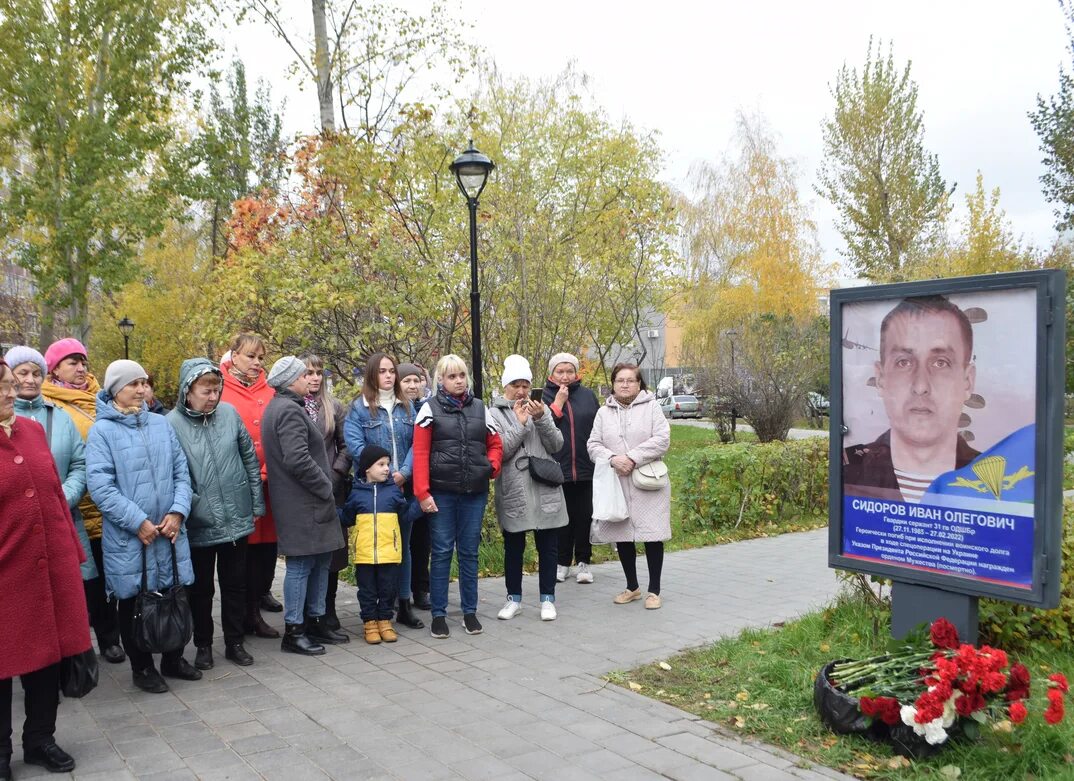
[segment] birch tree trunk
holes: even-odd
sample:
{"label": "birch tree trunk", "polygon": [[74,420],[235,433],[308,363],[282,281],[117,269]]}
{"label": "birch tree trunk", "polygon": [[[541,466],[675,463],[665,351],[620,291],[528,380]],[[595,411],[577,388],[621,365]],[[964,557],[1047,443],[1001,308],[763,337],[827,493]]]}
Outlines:
{"label": "birch tree trunk", "polygon": [[335,132],[336,128],[334,114],[332,73],[328,42],[328,38],[326,18],[326,0],[312,0],[312,8],[315,38],[315,61],[317,88],[320,111],[320,119],[322,132]]}

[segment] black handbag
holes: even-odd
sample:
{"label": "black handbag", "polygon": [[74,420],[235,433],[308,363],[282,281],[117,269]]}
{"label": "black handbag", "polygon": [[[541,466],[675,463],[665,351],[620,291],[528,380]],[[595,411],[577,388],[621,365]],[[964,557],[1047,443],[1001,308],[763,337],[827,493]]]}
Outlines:
{"label": "black handbag", "polygon": [[[554,460],[540,457],[534,457],[526,454],[516,460],[516,468],[520,470],[526,469],[535,481],[542,484],[552,486],[561,486],[564,482],[562,470],[558,462]],[[525,466],[521,463],[526,460]]]}
{"label": "black handbag", "polygon": [[60,688],[63,695],[69,698],[80,698],[85,696],[97,687],[99,679],[99,671],[96,653],[91,646],[86,652],[63,658],[60,663]]}
{"label": "black handbag", "polygon": [[147,545],[142,548],[142,574],[141,589],[136,598],[133,621],[133,633],[135,645],[142,651],[150,653],[167,653],[183,649],[191,639],[193,630],[191,609],[185,587],[180,584],[176,553],[174,544],[168,543],[171,553],[173,576],[173,585],[163,592],[148,591],[147,574]]}

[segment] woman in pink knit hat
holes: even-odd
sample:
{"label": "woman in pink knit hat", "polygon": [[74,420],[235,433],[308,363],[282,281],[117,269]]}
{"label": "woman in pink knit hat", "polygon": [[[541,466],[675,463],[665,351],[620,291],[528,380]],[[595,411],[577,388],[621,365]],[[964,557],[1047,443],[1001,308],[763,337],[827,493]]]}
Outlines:
{"label": "woman in pink knit hat", "polygon": [[[89,371],[86,347],[76,338],[65,338],[52,343],[44,353],[48,374],[42,385],[41,392],[45,398],[68,413],[85,441],[96,418],[96,395],[100,388],[98,381]],[[106,598],[103,573],[102,515],[87,493],[78,505],[90,541],[91,551],[100,577],[84,582],[87,606],[101,654],[107,662],[122,663],[126,657],[119,641],[116,600]]]}

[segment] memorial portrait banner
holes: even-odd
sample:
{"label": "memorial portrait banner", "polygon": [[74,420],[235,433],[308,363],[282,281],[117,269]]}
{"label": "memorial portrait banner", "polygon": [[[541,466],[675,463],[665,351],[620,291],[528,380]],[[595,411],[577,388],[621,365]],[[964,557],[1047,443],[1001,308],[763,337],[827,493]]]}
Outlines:
{"label": "memorial portrait banner", "polygon": [[1065,278],[1061,272],[1042,271],[840,290],[832,293],[832,356],[830,565],[958,592],[1043,605],[1057,599],[1060,537]]}

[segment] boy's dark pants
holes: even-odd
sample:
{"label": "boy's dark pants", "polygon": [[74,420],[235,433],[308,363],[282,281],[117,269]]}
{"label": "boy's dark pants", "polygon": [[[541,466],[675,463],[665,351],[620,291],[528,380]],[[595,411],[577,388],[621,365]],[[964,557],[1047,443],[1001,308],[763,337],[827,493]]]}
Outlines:
{"label": "boy's dark pants", "polygon": [[355,564],[355,571],[361,620],[365,622],[371,620],[392,620],[397,594],[397,587],[399,564],[391,564]]}

